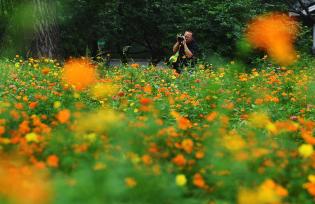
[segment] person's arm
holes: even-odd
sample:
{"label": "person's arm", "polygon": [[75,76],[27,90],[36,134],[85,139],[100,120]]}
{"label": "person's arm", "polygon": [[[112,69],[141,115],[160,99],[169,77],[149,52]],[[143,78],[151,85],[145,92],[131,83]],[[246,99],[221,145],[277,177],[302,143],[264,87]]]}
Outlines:
{"label": "person's arm", "polygon": [[178,45],[180,45],[179,42],[176,42],[173,47],[173,53],[176,53],[179,49],[180,46]]}
{"label": "person's arm", "polygon": [[184,39],[183,43],[185,55],[187,58],[192,58],[193,56],[193,54],[191,50],[190,51],[187,45],[185,40]]}

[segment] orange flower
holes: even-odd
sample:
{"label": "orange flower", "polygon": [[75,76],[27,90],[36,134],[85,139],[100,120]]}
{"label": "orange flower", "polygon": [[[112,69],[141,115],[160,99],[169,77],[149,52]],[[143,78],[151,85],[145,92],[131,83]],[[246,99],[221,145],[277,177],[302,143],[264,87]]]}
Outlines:
{"label": "orange flower", "polygon": [[52,198],[51,183],[47,179],[46,173],[38,169],[36,169],[26,165],[20,164],[20,162],[13,158],[7,158],[5,159],[1,156],[2,157],[0,165],[0,194],[6,198],[11,203],[37,203],[39,204],[50,203]]}
{"label": "orange flower", "polygon": [[29,122],[27,121],[23,121],[19,126],[19,131],[21,134],[25,134],[29,132],[30,132]]}
{"label": "orange flower", "polygon": [[51,71],[50,70],[48,67],[46,67],[42,69],[42,74],[46,75],[47,74]]}
{"label": "orange flower", "polygon": [[259,105],[263,104],[264,100],[260,98],[259,98],[255,100],[255,104],[258,105]]}
{"label": "orange flower", "polygon": [[301,135],[302,137],[308,144],[315,145],[315,137],[313,136],[312,135],[312,131],[307,130],[303,129],[301,131]]}
{"label": "orange flower", "polygon": [[312,174],[308,176],[308,182],[303,185],[304,188],[307,189],[308,193],[313,196],[315,197],[315,175],[312,175]]}
{"label": "orange flower", "polygon": [[206,154],[202,151],[198,151],[198,153],[197,151],[195,155],[196,159],[202,159],[205,155]]}
{"label": "orange flower", "polygon": [[217,112],[213,112],[211,113],[206,116],[206,120],[210,122],[214,120],[218,115],[218,113]]}
{"label": "orange flower", "polygon": [[184,139],[181,144],[181,145],[185,152],[186,151],[187,153],[191,153],[193,150],[194,143],[193,142],[191,139]]}
{"label": "orange flower", "polygon": [[38,105],[38,102],[32,102],[29,104],[29,108],[33,109],[37,107],[36,106]]}
{"label": "orange flower", "polygon": [[188,130],[187,129],[192,127],[192,125],[189,119],[186,118],[182,116],[177,112],[176,111],[172,111],[171,114],[176,120],[178,125],[180,129],[184,130]]}
{"label": "orange flower", "polygon": [[304,188],[306,188],[309,194],[315,197],[315,183],[313,183],[309,182],[309,183],[304,184]]}
{"label": "orange flower", "polygon": [[4,125],[6,121],[5,119],[0,119],[0,125]]}
{"label": "orange flower", "polygon": [[249,41],[254,47],[259,48],[266,50],[269,55],[278,63],[282,65],[288,65],[292,63],[296,60],[296,53],[293,47],[293,42],[296,37],[297,31],[297,23],[288,16],[283,14],[272,13],[262,16],[260,16],[253,20],[253,22],[249,24],[247,32],[247,37]]}
{"label": "orange flower", "polygon": [[278,121],[276,122],[275,123],[275,124],[277,128],[278,129],[282,131],[286,131],[291,132],[297,131],[299,129],[299,125],[296,123],[289,121]]}
{"label": "orange flower", "polygon": [[10,115],[13,119],[18,120],[20,116],[19,114],[20,113],[15,110],[11,110],[10,113]]}
{"label": "orange flower", "polygon": [[175,158],[172,159],[172,162],[177,165],[180,166],[184,166],[186,164],[186,160],[184,156],[182,154],[178,154]]}
{"label": "orange flower", "polygon": [[60,123],[65,124],[63,123],[67,123],[70,118],[71,114],[69,110],[67,109],[63,109],[65,110],[62,110],[58,113],[56,117]]}
{"label": "orange flower", "polygon": [[5,127],[4,126],[0,126],[0,136],[5,133]]}
{"label": "orange flower", "polygon": [[132,63],[131,66],[133,68],[139,68],[141,66],[137,63]]}
{"label": "orange flower", "polygon": [[23,109],[23,104],[19,103],[17,103],[16,105],[15,103],[15,108],[20,110]]}
{"label": "orange flower", "polygon": [[48,166],[51,167],[57,168],[59,165],[59,158],[55,155],[51,155],[47,158],[47,162],[46,160]]}
{"label": "orange flower", "polygon": [[143,89],[144,92],[148,94],[151,94],[152,90],[152,88],[150,84],[149,84],[145,85],[145,87]]}
{"label": "orange flower", "polygon": [[93,84],[96,83],[97,79],[97,74],[95,68],[91,63],[90,61],[83,59],[75,59],[67,62],[66,63],[64,67],[62,79],[64,80],[64,82],[69,84],[73,86],[78,90],[80,90],[84,89]]}
{"label": "orange flower", "polygon": [[143,163],[146,165],[150,165],[152,162],[152,158],[148,155],[143,155],[142,158]]}
{"label": "orange flower", "polygon": [[206,184],[201,174],[200,173],[196,173],[193,178],[193,183],[196,187],[200,188],[204,188],[206,185]]}
{"label": "orange flower", "polygon": [[127,187],[132,188],[136,186],[137,184],[136,180],[135,179],[131,177],[127,177],[126,179],[125,177],[125,184]]}
{"label": "orange flower", "polygon": [[192,127],[192,125],[189,119],[182,117],[180,117],[177,122],[178,122],[179,128],[183,130],[185,130]]}
{"label": "orange flower", "polygon": [[146,106],[147,105],[148,105],[153,101],[149,98],[141,98],[140,101],[141,104]]}

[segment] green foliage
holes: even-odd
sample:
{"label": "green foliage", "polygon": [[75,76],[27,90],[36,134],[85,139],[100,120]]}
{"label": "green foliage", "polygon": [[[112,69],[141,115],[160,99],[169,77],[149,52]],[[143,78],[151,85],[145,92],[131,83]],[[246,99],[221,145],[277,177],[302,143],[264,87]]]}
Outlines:
{"label": "green foliage", "polygon": [[[97,41],[101,39],[105,40],[104,51],[113,53],[115,57],[121,57],[123,46],[131,46],[130,52],[130,56],[135,57],[151,57],[153,62],[169,58],[172,53],[171,48],[177,33],[192,29],[201,51],[203,57],[217,53],[229,58],[234,58],[237,48],[237,42],[242,39],[243,32],[249,20],[255,16],[270,11],[280,11],[287,12],[288,8],[288,4],[277,1],[245,0],[228,1],[206,0],[181,1],[159,0],[130,1],[122,0],[115,1],[87,0],[73,1],[75,0],[59,0],[54,2],[57,7],[57,11],[59,40],[58,44],[61,56],[65,57],[72,56],[80,56],[85,55],[87,47],[91,52],[91,56],[95,56],[97,51]],[[18,19],[17,16],[25,11],[22,2],[18,1],[14,1],[8,8],[15,8],[0,12],[4,17],[0,23],[0,27],[2,35],[1,40],[10,41],[18,48],[27,44],[28,37],[19,37],[12,34],[12,30],[20,31],[25,24],[14,23]],[[32,22],[31,12],[27,12],[29,16],[22,18]],[[25,54],[25,47],[22,49],[17,49],[21,54]],[[22,43],[14,43],[18,41]]]}

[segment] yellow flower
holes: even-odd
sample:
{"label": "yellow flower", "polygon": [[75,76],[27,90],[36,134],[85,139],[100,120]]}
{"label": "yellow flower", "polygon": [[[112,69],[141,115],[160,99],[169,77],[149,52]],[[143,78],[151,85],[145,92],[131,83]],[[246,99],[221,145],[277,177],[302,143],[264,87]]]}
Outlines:
{"label": "yellow flower", "polygon": [[105,164],[101,162],[97,162],[94,166],[93,168],[96,172],[98,170],[102,170],[106,169],[106,164]]}
{"label": "yellow flower", "polygon": [[312,155],[314,151],[313,148],[313,146],[309,144],[302,144],[298,149],[299,154],[303,157],[306,158]]}
{"label": "yellow flower", "polygon": [[25,137],[28,143],[29,142],[33,142],[38,143],[39,142],[38,135],[37,134],[32,132],[32,133],[27,134]]}
{"label": "yellow flower", "polygon": [[59,101],[55,101],[53,106],[54,106],[55,109],[57,109],[61,106],[61,102]]}
{"label": "yellow flower", "polygon": [[232,151],[238,151],[244,148],[246,144],[246,143],[242,137],[234,130],[231,130],[228,135],[223,136],[222,141],[223,146],[229,150]]}
{"label": "yellow flower", "polygon": [[271,122],[268,122],[266,125],[266,129],[272,134],[276,134],[277,133],[277,129],[275,125]]}
{"label": "yellow flower", "polygon": [[249,121],[252,126],[259,128],[263,128],[267,126],[270,122],[269,118],[267,114],[262,112],[254,112],[256,113],[252,113],[249,117]]}
{"label": "yellow flower", "polygon": [[257,203],[258,198],[257,197],[257,193],[255,191],[243,188],[243,190],[242,188],[238,194],[238,202],[236,203],[241,204],[250,204]]}
{"label": "yellow flower", "polygon": [[181,186],[185,186],[187,182],[187,179],[185,175],[183,174],[179,174],[177,175],[176,176],[176,185]]}
{"label": "yellow flower", "polygon": [[7,138],[0,138],[0,143],[3,144],[10,144],[11,142],[11,140]]}
{"label": "yellow flower", "polygon": [[271,203],[278,204],[282,203],[282,199],[287,196],[288,193],[286,189],[276,183],[272,180],[268,179],[259,186],[251,189],[245,188],[241,188],[238,194],[238,204],[267,204]]}
{"label": "yellow flower", "polygon": [[113,96],[118,90],[118,87],[113,85],[110,83],[98,83],[92,87],[90,91],[90,94],[94,97],[98,99],[101,99],[109,96]]}
{"label": "yellow flower", "polygon": [[310,175],[309,174],[308,179],[311,183],[315,183],[315,175]]}
{"label": "yellow flower", "polygon": [[90,142],[94,142],[96,139],[96,134],[94,133],[89,133],[91,134],[85,134],[83,137],[86,141]]}
{"label": "yellow flower", "polygon": [[[88,132],[101,133],[105,131],[110,127],[115,124],[119,121],[119,116],[114,112],[110,110],[104,109],[105,110],[100,110],[96,112],[86,114],[82,114],[77,120],[77,122],[75,128],[79,133],[84,133]],[[88,136],[93,138],[93,135]]]}
{"label": "yellow flower", "polygon": [[76,92],[73,94],[74,99],[75,98],[80,98],[80,94]]}

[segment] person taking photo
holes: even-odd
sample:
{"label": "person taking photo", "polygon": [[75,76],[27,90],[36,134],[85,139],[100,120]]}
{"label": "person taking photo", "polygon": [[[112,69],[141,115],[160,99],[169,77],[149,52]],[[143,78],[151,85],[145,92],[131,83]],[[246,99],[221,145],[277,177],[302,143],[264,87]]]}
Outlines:
{"label": "person taking photo", "polygon": [[170,58],[170,60],[172,64],[172,68],[176,70],[177,73],[181,73],[184,67],[192,67],[196,64],[198,48],[197,44],[194,39],[192,31],[185,31],[184,35],[183,36],[179,35],[177,37],[177,41],[174,45],[173,47],[173,51],[174,55]]}

